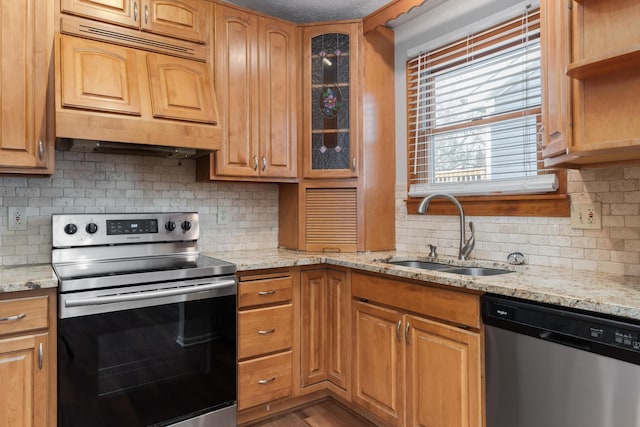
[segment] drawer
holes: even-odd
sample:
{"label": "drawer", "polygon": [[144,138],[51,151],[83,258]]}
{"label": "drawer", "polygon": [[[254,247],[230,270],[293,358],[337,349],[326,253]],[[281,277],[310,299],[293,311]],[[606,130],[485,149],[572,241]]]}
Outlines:
{"label": "drawer", "polygon": [[264,357],[243,362],[238,363],[238,409],[240,410],[273,401],[280,398],[288,397],[292,395],[293,387],[292,365],[293,361],[292,352],[288,351],[286,352]]}
{"label": "drawer", "polygon": [[48,296],[39,296],[39,297],[15,299],[0,301],[0,335],[20,332],[38,329],[43,329],[48,327]]}
{"label": "drawer", "polygon": [[252,306],[284,302],[292,300],[293,286],[293,280],[290,275],[285,277],[279,277],[248,281],[239,283],[238,288],[238,307],[241,308]]}
{"label": "drawer", "polygon": [[238,315],[238,359],[244,359],[250,357],[274,352],[291,348],[292,342],[292,326],[293,312],[292,303],[287,305],[240,311]]}

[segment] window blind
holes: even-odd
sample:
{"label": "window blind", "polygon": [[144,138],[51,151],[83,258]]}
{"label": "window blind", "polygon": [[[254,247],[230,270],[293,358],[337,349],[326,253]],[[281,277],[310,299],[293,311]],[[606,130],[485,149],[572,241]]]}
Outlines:
{"label": "window blind", "polygon": [[422,196],[435,191],[443,191],[459,195],[520,194],[550,192],[557,190],[558,181],[554,171],[545,169],[541,155],[542,148],[540,46],[540,10],[527,7],[516,17],[500,24],[467,36],[463,39],[430,51],[423,52],[407,60],[407,91],[409,196]]}

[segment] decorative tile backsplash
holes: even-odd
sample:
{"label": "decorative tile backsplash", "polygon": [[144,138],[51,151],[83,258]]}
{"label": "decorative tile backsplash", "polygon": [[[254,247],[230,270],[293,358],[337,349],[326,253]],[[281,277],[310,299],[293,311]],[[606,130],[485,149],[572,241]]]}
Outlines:
{"label": "decorative tile backsplash", "polygon": [[[133,156],[56,152],[56,173],[50,177],[32,177],[0,176],[0,265],[5,266],[51,262],[51,213],[66,213],[177,211],[197,211],[200,215],[201,227],[200,250],[207,251],[277,248],[278,206],[278,189],[276,184],[209,182],[195,182],[195,161]],[[8,231],[7,224],[8,207],[25,207],[28,227],[26,231]],[[219,206],[227,206],[230,217],[230,224],[217,225],[217,211]]]}
{"label": "decorative tile backsplash", "polygon": [[[568,173],[568,190],[574,202],[593,201],[602,203],[602,230],[571,229],[569,218],[507,217],[467,217],[467,221],[473,221],[476,228],[476,245],[471,258],[505,261],[510,252],[517,251],[525,253],[527,264],[564,267],[579,270],[606,272],[640,276],[640,167],[572,170]],[[396,217],[397,249],[428,254],[427,243],[437,245],[439,255],[457,256],[459,240],[459,219],[453,216],[407,215],[404,200],[406,196],[406,185],[398,185],[396,191]]]}

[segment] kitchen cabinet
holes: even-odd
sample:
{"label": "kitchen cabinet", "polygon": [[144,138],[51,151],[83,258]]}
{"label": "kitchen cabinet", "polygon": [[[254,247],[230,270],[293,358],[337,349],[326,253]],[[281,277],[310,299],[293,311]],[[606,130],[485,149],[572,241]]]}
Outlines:
{"label": "kitchen cabinet", "polygon": [[348,390],[350,383],[350,300],[350,289],[347,271],[330,268],[322,268],[301,271],[301,384],[303,388],[312,384],[328,381],[344,390]]}
{"label": "kitchen cabinet", "polygon": [[0,389],[3,410],[0,413],[0,426],[43,426],[55,425],[56,420],[55,411],[56,395],[54,350],[53,345],[55,333],[55,292],[45,292],[30,291],[2,296],[0,306],[0,376],[3,380]]}
{"label": "kitchen cabinet", "polygon": [[283,398],[293,396],[293,324],[294,319],[293,296],[293,277],[288,270],[256,272],[239,276],[238,293],[238,411]]}
{"label": "kitchen cabinet", "polygon": [[222,107],[222,120],[224,132],[221,150],[198,163],[198,175],[200,180],[221,179],[272,181],[293,180],[297,179],[297,140],[296,129],[297,81],[296,26],[287,22],[258,15],[242,9],[215,4],[216,24],[215,78]]}
{"label": "kitchen cabinet", "polygon": [[640,16],[640,4],[633,0],[573,0],[566,2],[542,1],[541,8],[544,24],[542,28],[543,64],[549,67],[543,75],[546,99],[544,105],[547,109],[546,131],[545,164],[577,168],[585,166],[600,166],[617,163],[640,163],[640,124],[635,118],[640,110],[640,103],[636,95],[640,90],[640,77],[636,71],[640,61],[640,30],[636,24]]}
{"label": "kitchen cabinet", "polygon": [[[199,149],[216,149],[219,143],[219,130],[214,90],[206,64],[196,61],[151,53],[116,45],[59,34],[56,39],[56,133],[58,137],[114,141],[124,141],[145,144],[159,144],[168,140],[172,146]],[[162,142],[155,139],[156,135],[162,135]]]}
{"label": "kitchen cabinet", "polygon": [[206,43],[209,36],[209,23],[211,19],[207,3],[201,0],[61,0],[61,12],[72,14],[129,28],[139,29],[143,31],[185,40],[201,43]]}
{"label": "kitchen cabinet", "polygon": [[475,295],[355,272],[352,274],[353,350],[353,401],[376,416],[395,426],[483,426],[482,347],[479,316],[479,297]]}
{"label": "kitchen cabinet", "polygon": [[303,58],[303,141],[303,173],[306,178],[349,178],[358,176],[358,163],[362,156],[360,139],[361,121],[360,107],[361,103],[360,88],[362,80],[360,64],[362,55],[360,50],[362,33],[362,24],[358,22],[347,23],[304,26],[302,34]]}
{"label": "kitchen cabinet", "polygon": [[48,0],[25,0],[21,1],[5,1],[0,4],[0,102],[2,109],[0,120],[0,173],[53,174],[54,150],[53,124],[51,115],[53,98],[49,88],[50,69],[49,64],[53,39],[53,5]]}

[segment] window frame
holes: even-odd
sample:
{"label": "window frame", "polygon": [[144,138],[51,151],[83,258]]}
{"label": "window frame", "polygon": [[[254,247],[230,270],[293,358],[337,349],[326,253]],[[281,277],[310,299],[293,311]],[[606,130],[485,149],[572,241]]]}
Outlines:
{"label": "window frame", "polygon": [[[554,192],[514,195],[490,195],[456,196],[462,205],[467,215],[484,216],[527,216],[550,217],[568,217],[570,213],[569,199],[567,193],[567,175],[565,169],[556,169],[555,174],[558,180],[558,189]],[[415,214],[422,197],[413,197],[408,195],[413,175],[412,169],[413,165],[411,149],[412,136],[417,130],[408,113],[406,122],[407,130],[407,152],[406,156],[407,166],[407,197],[405,201],[408,214]],[[457,209],[449,201],[436,199],[430,204],[429,213],[443,215],[458,215]],[[410,69],[408,65],[413,56],[405,62],[406,84],[406,112],[410,110],[410,95],[415,89],[411,87]],[[488,38],[492,31],[504,26],[506,19],[500,23],[477,29],[474,33],[483,32],[482,40]],[[438,50],[442,52],[449,52],[459,47],[461,43],[466,43],[466,38],[459,38],[451,42],[446,43]],[[541,43],[541,59],[545,54],[545,45]],[[541,122],[541,110],[545,107],[543,102],[540,109],[538,118]],[[499,37],[486,46],[497,43],[502,39]],[[546,142],[543,131],[541,136],[543,147]],[[539,152],[538,164],[544,161]],[[425,131],[423,136],[428,137],[429,132]],[[542,21],[540,31],[544,31]],[[428,168],[429,164],[422,167]]]}

